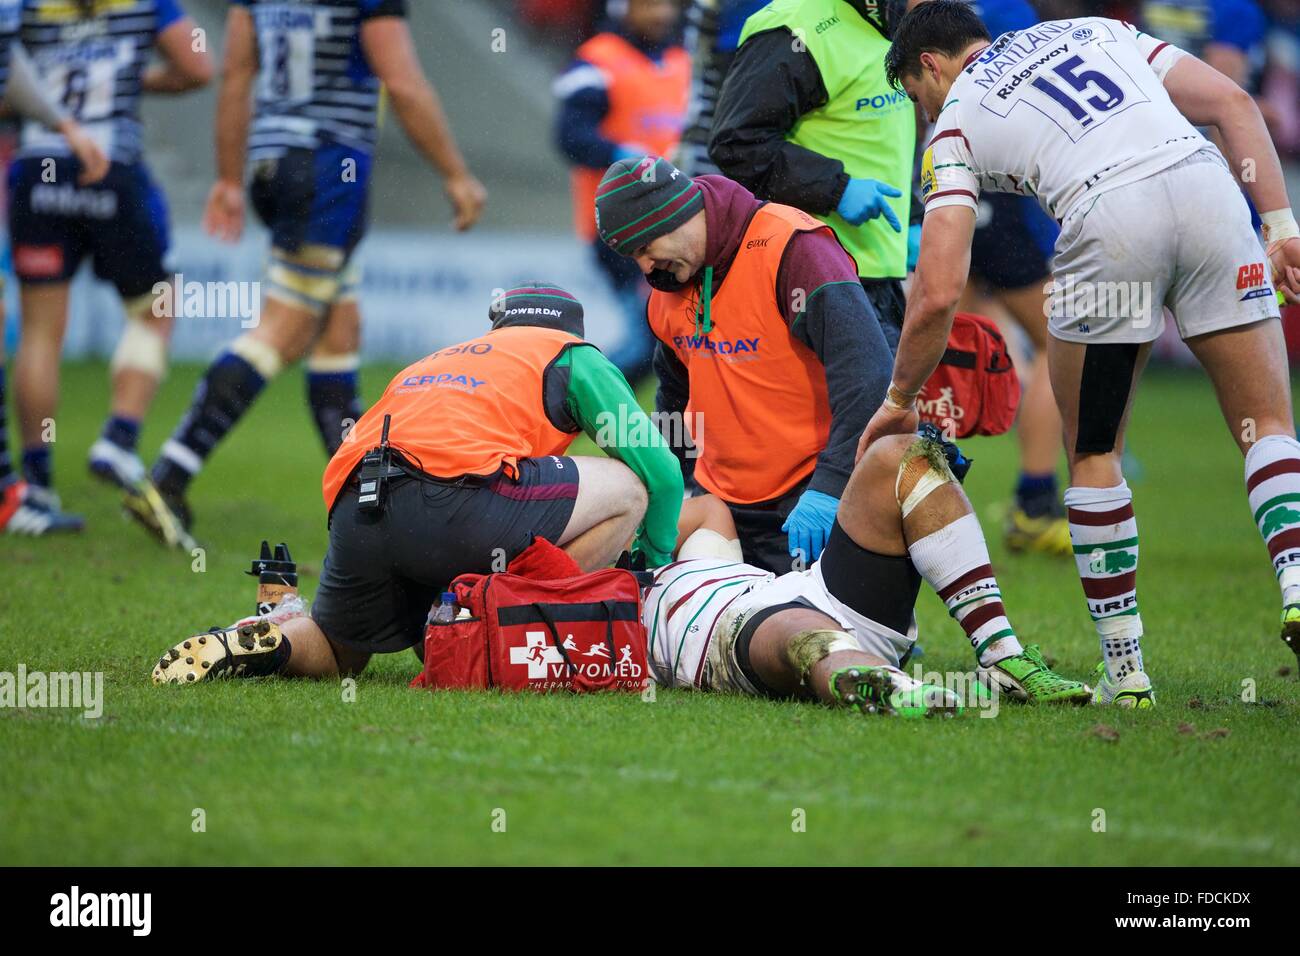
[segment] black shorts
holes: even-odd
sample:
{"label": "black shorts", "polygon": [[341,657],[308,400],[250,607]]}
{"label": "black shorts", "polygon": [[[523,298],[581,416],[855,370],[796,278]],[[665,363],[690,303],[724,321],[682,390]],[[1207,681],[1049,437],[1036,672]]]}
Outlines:
{"label": "black shorts", "polygon": [[505,476],[444,482],[411,477],[393,478],[384,510],[375,516],[358,511],[356,482],[350,481],[340,493],[330,517],[329,543],[311,616],[330,640],[366,653],[396,652],[420,643],[430,608],[458,574],[498,571],[530,544],[535,534],[557,543],[572,516],[578,488],[577,466],[570,457],[520,459],[518,482]]}
{"label": "black shorts", "polygon": [[28,284],[69,282],[86,256],[92,258],[95,276],[114,285],[122,298],[132,299],[151,292],[156,284],[168,278],[163,261],[171,241],[166,199],[143,163],[113,163],[104,180],[89,186],[77,185],[81,164],[73,158],[54,158],[54,181],[48,181],[42,158],[30,157],[18,160],[9,171],[10,204],[9,209],[10,239],[15,270],[21,282]]}
{"label": "black shorts", "polygon": [[1050,278],[1050,262],[1059,229],[1033,199],[1024,196],[986,192],[980,199],[981,208],[971,248],[971,273],[993,290],[1016,290],[1033,285],[1044,286]]}
{"label": "black shorts", "polygon": [[744,562],[776,574],[784,574],[794,569],[794,559],[789,552],[789,534],[781,529],[807,485],[806,479],[778,500],[749,504],[727,503],[737,530]]}

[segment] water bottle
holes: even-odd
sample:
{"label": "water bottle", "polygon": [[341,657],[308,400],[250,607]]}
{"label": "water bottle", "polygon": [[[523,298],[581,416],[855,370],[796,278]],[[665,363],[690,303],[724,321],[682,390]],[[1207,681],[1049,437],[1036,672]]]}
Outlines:
{"label": "water bottle", "polygon": [[457,610],[456,597],[453,592],[443,591],[439,605],[433,611],[429,618],[429,623],[435,625],[447,625],[452,624],[456,617]]}
{"label": "water bottle", "polygon": [[255,615],[267,615],[287,597],[298,593],[298,579],[297,570],[286,544],[281,543],[276,546],[273,553],[268,541],[262,540],[259,558],[253,561],[247,574],[258,578],[258,588]]}

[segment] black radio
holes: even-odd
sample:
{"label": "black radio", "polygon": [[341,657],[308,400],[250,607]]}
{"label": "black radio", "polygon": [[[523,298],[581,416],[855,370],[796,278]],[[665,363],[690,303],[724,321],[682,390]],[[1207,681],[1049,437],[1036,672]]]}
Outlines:
{"label": "black radio", "polygon": [[388,479],[406,472],[392,464],[392,452],[388,440],[391,415],[385,415],[382,429],[380,445],[366,454],[362,461],[358,475],[359,489],[358,508],[361,512],[371,514],[380,512],[386,500]]}

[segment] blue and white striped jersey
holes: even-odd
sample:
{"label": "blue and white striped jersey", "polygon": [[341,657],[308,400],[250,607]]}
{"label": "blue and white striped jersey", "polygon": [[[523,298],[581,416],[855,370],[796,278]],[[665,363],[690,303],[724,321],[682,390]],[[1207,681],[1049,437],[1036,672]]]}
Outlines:
{"label": "blue and white striped jersey", "polygon": [[248,144],[249,161],[275,157],[292,148],[315,149],[326,143],[340,144],[367,153],[374,150],[381,85],[363,54],[359,37],[364,21],[379,16],[406,16],[406,0],[230,0],[250,10],[256,32],[259,61],[255,98],[256,107]]}
{"label": "blue and white striped jersey", "polygon": [[[78,121],[114,162],[131,163],[139,159],[142,148],[142,128],[139,111],[143,75],[158,34],[185,16],[175,0],[25,0],[22,5],[21,39],[52,98]],[[30,120],[24,125],[21,156],[67,155],[68,149],[63,137]]]}

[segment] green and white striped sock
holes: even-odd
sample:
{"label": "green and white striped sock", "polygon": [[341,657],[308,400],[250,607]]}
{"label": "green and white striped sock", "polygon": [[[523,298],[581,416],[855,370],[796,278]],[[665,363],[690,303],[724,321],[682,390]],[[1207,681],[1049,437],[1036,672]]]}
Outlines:
{"label": "green and white striped sock", "polygon": [[1119,681],[1132,672],[1144,670],[1139,640],[1143,634],[1136,589],[1136,572],[1138,561],[1138,532],[1132,504],[1132,494],[1125,481],[1117,486],[1106,488],[1072,487],[1066,490],[1065,501],[1076,564],[1088,607],[1100,639],[1102,656],[1110,680]]}

